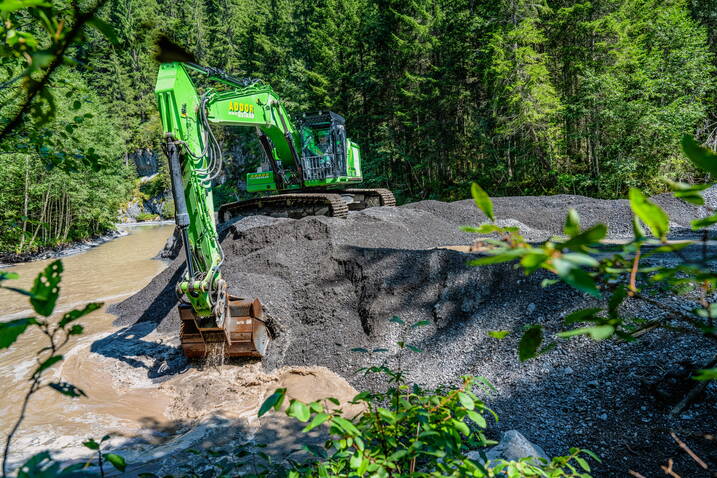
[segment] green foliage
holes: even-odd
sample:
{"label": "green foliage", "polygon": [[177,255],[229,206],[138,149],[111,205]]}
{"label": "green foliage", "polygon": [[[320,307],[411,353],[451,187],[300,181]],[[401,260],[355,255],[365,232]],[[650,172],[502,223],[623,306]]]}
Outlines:
{"label": "green foliage", "polygon": [[[634,341],[645,327],[659,327],[679,333],[705,337],[717,343],[717,304],[713,303],[717,285],[717,275],[713,266],[714,257],[707,244],[709,235],[704,231],[700,257],[688,257],[680,251],[690,246],[698,245],[701,241],[668,242],[669,217],[658,205],[648,199],[640,190],[633,188],[630,192],[630,204],[634,217],[634,238],[609,255],[593,247],[606,235],[606,227],[600,224],[582,232],[577,212],[569,210],[564,229],[567,239],[553,238],[541,244],[528,244],[515,231],[491,226],[489,230],[478,228],[463,228],[480,233],[500,234],[500,239],[486,240],[486,257],[471,261],[475,266],[516,260],[519,267],[529,274],[540,268],[546,269],[577,290],[601,298],[607,295],[603,306],[580,309],[566,316],[564,322],[568,327],[583,323],[588,326],[571,328],[556,335],[561,338],[585,335],[597,341],[616,337],[625,341]],[[717,212],[705,206],[702,193],[708,186],[669,182],[675,196],[706,208],[711,216],[693,222],[692,228],[699,231],[717,222]],[[684,153],[695,166],[711,173],[717,166],[717,154],[698,144],[692,137],[683,137]],[[519,346],[520,360],[530,359],[549,350],[550,346],[542,348],[543,334],[541,325],[530,325],[523,334]],[[621,306],[628,300],[645,302],[665,312],[665,319],[651,319],[622,316]],[[666,293],[695,295],[699,304],[691,311],[680,310],[652,297]],[[680,259],[675,265],[668,262],[645,263],[645,259],[665,254],[676,254]],[[717,379],[717,368],[705,368],[693,377],[699,380]],[[638,221],[645,223],[655,239],[648,239]],[[717,367],[716,359],[705,367]],[[556,281],[549,280],[543,285],[550,285]]]}
{"label": "green foliage", "polygon": [[[587,451],[572,448],[568,456],[555,458],[549,462],[527,459],[515,462],[499,460],[488,462],[466,457],[469,451],[481,450],[494,443],[485,437],[484,431],[488,426],[486,416],[498,417],[482,402],[481,395],[492,390],[484,379],[466,376],[459,387],[440,387],[434,390],[427,390],[417,385],[406,383],[402,370],[394,370],[383,364],[361,369],[366,374],[377,374],[385,378],[389,386],[383,391],[362,391],[349,403],[363,411],[351,419],[336,399],[328,399],[305,403],[292,399],[285,414],[307,424],[303,433],[322,426],[329,437],[322,447],[306,447],[315,459],[303,464],[295,463],[288,477],[361,476],[472,476],[476,477],[591,476],[576,470],[574,463],[588,473],[590,468],[582,455],[596,457]],[[286,397],[285,389],[279,389],[265,400],[259,412],[259,417],[273,410],[280,410]],[[409,344],[398,342],[399,348],[413,350]],[[356,348],[358,353],[368,353],[365,349]],[[391,321],[398,323],[403,321],[395,317]]]}
{"label": "green foliage", "polygon": [[149,213],[141,213],[136,216],[136,220],[139,222],[150,221],[158,220],[159,218],[160,217],[155,214]]}

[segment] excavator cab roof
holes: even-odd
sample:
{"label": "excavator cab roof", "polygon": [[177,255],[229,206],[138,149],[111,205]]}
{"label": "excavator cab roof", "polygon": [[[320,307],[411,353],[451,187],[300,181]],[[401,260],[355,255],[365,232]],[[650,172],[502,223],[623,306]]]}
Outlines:
{"label": "excavator cab roof", "polygon": [[312,128],[319,127],[326,127],[334,125],[345,125],[345,119],[339,114],[329,111],[321,111],[311,114],[305,114],[301,119],[301,123]]}

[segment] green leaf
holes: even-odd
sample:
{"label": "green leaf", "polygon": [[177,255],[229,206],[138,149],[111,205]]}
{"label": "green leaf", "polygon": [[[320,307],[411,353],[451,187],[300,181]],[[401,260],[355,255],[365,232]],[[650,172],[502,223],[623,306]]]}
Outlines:
{"label": "green leaf", "polygon": [[589,472],[590,472],[590,467],[585,459],[581,458],[583,457],[576,456],[575,459],[584,471]]}
{"label": "green leaf", "polygon": [[469,261],[468,264],[472,266],[480,266],[508,262],[533,252],[529,249],[525,248],[517,248],[515,249],[502,250],[494,255],[490,255],[482,258]]}
{"label": "green leaf", "polygon": [[644,238],[645,238],[646,234],[645,231],[637,217],[637,216],[633,215],[632,222],[634,238],[638,241]]}
{"label": "green leaf", "polygon": [[691,184],[680,182],[675,182],[665,178],[665,182],[669,185],[671,190],[677,192],[697,192],[702,191],[710,187],[710,184]]}
{"label": "green leaf", "polygon": [[513,227],[501,227],[494,224],[483,224],[477,227],[469,226],[460,226],[459,229],[464,232],[480,234],[486,234],[506,232],[517,232],[518,229]]}
{"label": "green leaf", "polygon": [[82,443],[86,448],[93,450],[99,450],[100,446],[93,438],[91,438],[86,441]]}
{"label": "green leaf", "polygon": [[125,471],[126,465],[125,459],[121,456],[113,453],[104,454],[104,458],[112,464],[118,471],[123,472]]}
{"label": "green leaf", "polygon": [[593,267],[597,268],[599,266],[599,262],[593,257],[583,253],[567,253],[563,254],[561,258],[568,261],[580,266]]}
{"label": "green leaf", "polygon": [[19,274],[15,272],[1,271],[0,272],[0,282],[4,281],[5,280],[10,280],[17,279],[19,278]]}
{"label": "green leaf", "polygon": [[562,247],[566,249],[577,250],[589,245],[597,243],[607,235],[607,226],[603,224],[596,224],[561,244]]}
{"label": "green leaf", "polygon": [[477,207],[494,223],[495,219],[493,212],[493,205],[491,200],[487,193],[476,183],[473,183],[471,189],[472,196]]}
{"label": "green leaf", "polygon": [[59,284],[61,280],[61,274],[63,271],[62,261],[56,260],[47,266],[36,278],[30,292],[32,294],[30,301],[35,311],[39,314],[48,317],[53,313],[57,299],[59,295]]}
{"label": "green leaf", "polygon": [[717,380],[717,368],[713,368],[711,369],[706,369],[698,370],[696,374],[692,377],[696,380],[704,381],[709,380]]}
{"label": "green leaf", "polygon": [[294,399],[290,400],[290,405],[287,411],[287,415],[295,418],[302,422],[306,422],[310,417],[311,413],[308,406],[302,402]]}
{"label": "green leaf", "polygon": [[26,330],[29,325],[38,324],[35,318],[22,318],[0,323],[0,349],[7,348],[14,343],[21,334]]}
{"label": "green leaf", "polygon": [[426,320],[421,320],[411,325],[411,328],[423,327],[424,326],[430,325],[430,321]]}
{"label": "green leaf", "polygon": [[55,364],[63,359],[63,355],[55,355],[50,357],[40,364],[33,374],[33,377],[40,374]]}
{"label": "green leaf", "polygon": [[556,271],[556,272],[564,282],[576,289],[589,294],[597,298],[601,298],[601,294],[596,285],[592,277],[585,271],[579,267],[567,261],[557,258],[552,261],[552,263]]}
{"label": "green leaf", "polygon": [[704,205],[704,200],[701,192],[709,187],[709,184],[701,184],[693,185],[680,182],[676,182],[666,179],[665,181],[667,182],[673,192],[674,196],[695,205]]}
{"label": "green leaf", "polygon": [[405,347],[412,351],[416,353],[421,353],[422,351],[421,349],[413,345],[410,345],[410,344]]}
{"label": "green leaf", "polygon": [[458,395],[459,400],[463,407],[469,410],[473,410],[475,408],[475,404],[473,400],[470,396],[463,392],[459,392]]}
{"label": "green leaf", "polygon": [[484,417],[480,414],[472,410],[470,410],[467,414],[470,419],[474,422],[480,427],[482,428],[486,428],[487,427],[487,423]]}
{"label": "green leaf", "polygon": [[107,40],[114,45],[118,45],[118,40],[114,28],[109,23],[95,16],[86,22],[96,28],[100,33],[104,35]]}
{"label": "green leaf", "polygon": [[549,258],[548,255],[541,251],[537,250],[536,252],[532,252],[527,254],[523,256],[520,262],[521,266],[525,269],[526,273],[529,273],[534,271],[541,266]]}
{"label": "green leaf", "polygon": [[390,323],[391,322],[397,323],[401,325],[404,325],[405,323],[401,318],[397,316],[394,316],[389,319]]}
{"label": "green leaf", "polygon": [[360,347],[356,347],[349,350],[352,352],[366,353],[370,352],[365,348]]}
{"label": "green leaf", "polygon": [[715,176],[717,176],[717,153],[703,146],[696,141],[693,136],[684,134],[681,141],[683,150],[690,161],[698,168]]}
{"label": "green leaf", "polygon": [[694,230],[698,230],[706,228],[716,223],[717,223],[717,214],[703,218],[691,221],[691,228]]}
{"label": "green leaf", "polygon": [[571,208],[568,212],[563,230],[566,236],[571,237],[578,235],[580,231],[580,221],[578,213],[575,209]]}
{"label": "green leaf", "polygon": [[630,205],[632,210],[649,229],[655,237],[665,240],[669,229],[669,217],[660,206],[652,202],[637,188],[631,188],[629,194]]}
{"label": "green leaf", "polygon": [[595,340],[603,340],[612,336],[615,332],[615,327],[611,325],[607,324],[577,329],[558,333],[557,335],[562,338],[567,338],[578,335],[588,335]]}
{"label": "green leaf", "polygon": [[456,429],[464,435],[469,436],[470,434],[470,430],[468,426],[462,421],[454,419],[451,422]]}
{"label": "green leaf", "polygon": [[503,339],[508,336],[511,332],[512,331],[506,330],[497,330],[493,331],[489,331],[488,334],[491,337],[499,340]]}
{"label": "green leaf", "polygon": [[627,288],[623,285],[621,285],[616,288],[614,292],[611,296],[608,302],[608,316],[616,319],[619,307],[624,301],[627,296]]}
{"label": "green leaf", "polygon": [[65,382],[56,382],[54,383],[50,383],[49,386],[63,395],[75,398],[81,396],[87,396],[82,390],[75,386],[69,383]]}
{"label": "green leaf", "polygon": [[347,420],[341,417],[333,417],[332,422],[335,425],[346,432],[346,434],[356,436],[360,436],[361,432],[356,428],[354,424]]}
{"label": "green leaf", "polygon": [[285,396],[286,388],[278,388],[272,395],[267,398],[261,406],[258,413],[258,417],[260,417],[267,413],[270,409],[274,408],[276,411],[280,408]]}
{"label": "green leaf", "polygon": [[601,311],[601,308],[587,308],[575,311],[565,317],[564,321],[566,324],[570,324],[578,322],[584,322],[594,318],[596,313]]}
{"label": "green leaf", "polygon": [[407,455],[408,455],[409,451],[405,449],[400,449],[395,452],[389,456],[388,460],[392,462],[395,462],[403,458]]}
{"label": "green leaf", "polygon": [[313,420],[301,431],[305,433],[313,429],[327,421],[330,417],[330,415],[323,413],[318,413],[313,419]]}
{"label": "green leaf", "polygon": [[64,314],[58,325],[62,328],[80,318],[92,312],[101,308],[104,303],[88,303],[84,308],[80,309],[76,309],[71,311]]}
{"label": "green leaf", "polygon": [[7,12],[17,11],[18,10],[31,7],[51,7],[51,3],[50,3],[45,0],[2,0],[0,3],[0,11]]}
{"label": "green leaf", "polygon": [[520,361],[525,361],[537,356],[538,350],[543,341],[543,331],[541,325],[530,325],[521,338],[518,351]]}

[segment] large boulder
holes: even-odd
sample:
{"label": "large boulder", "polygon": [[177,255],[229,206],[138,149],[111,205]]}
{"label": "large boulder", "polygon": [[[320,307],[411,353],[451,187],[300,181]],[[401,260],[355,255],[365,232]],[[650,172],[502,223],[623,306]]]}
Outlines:
{"label": "large boulder", "polygon": [[[532,443],[524,436],[516,430],[510,430],[503,433],[500,443],[484,452],[486,457],[491,462],[499,460],[514,461],[518,461],[525,458],[532,458],[532,463],[536,465],[545,464],[538,459],[544,459],[546,464],[550,459],[541,447]],[[470,451],[466,456],[472,460],[478,462],[484,462],[479,451]]]}

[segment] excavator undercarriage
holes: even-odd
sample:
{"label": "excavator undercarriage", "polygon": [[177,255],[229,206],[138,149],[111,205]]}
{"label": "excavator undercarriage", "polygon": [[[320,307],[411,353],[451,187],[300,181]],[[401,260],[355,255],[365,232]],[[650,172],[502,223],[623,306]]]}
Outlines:
{"label": "excavator undercarriage", "polygon": [[220,207],[218,213],[219,223],[228,222],[235,218],[256,215],[260,215],[298,219],[308,216],[326,216],[342,218],[346,217],[349,211],[360,210],[370,207],[385,206],[395,206],[396,202],[392,193],[386,189],[347,189],[322,192],[300,192],[288,194],[278,194],[225,204]]}

